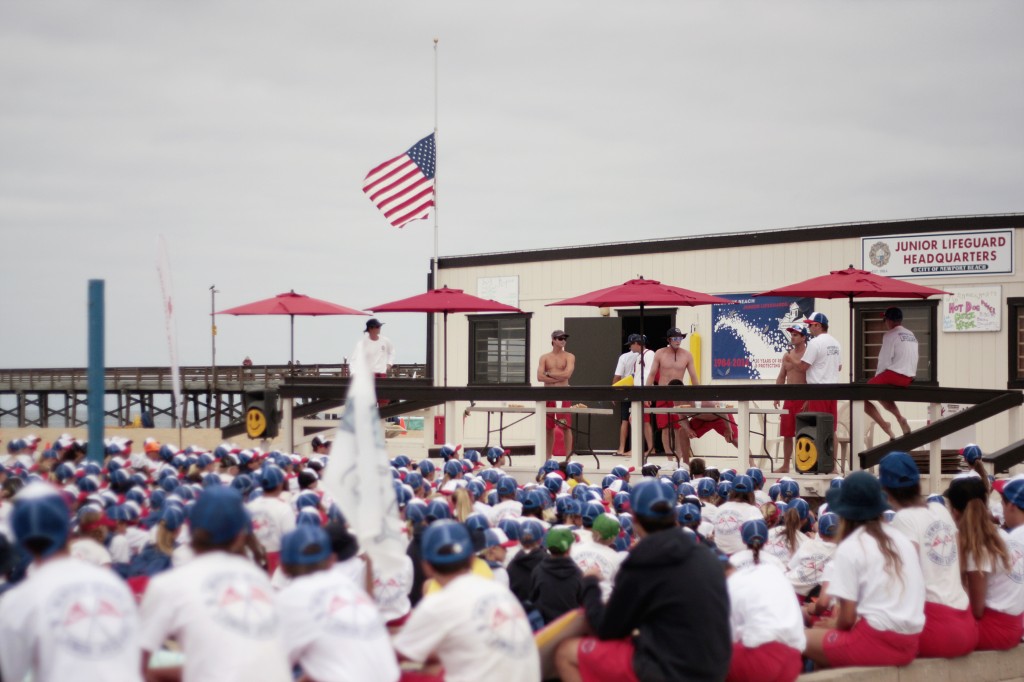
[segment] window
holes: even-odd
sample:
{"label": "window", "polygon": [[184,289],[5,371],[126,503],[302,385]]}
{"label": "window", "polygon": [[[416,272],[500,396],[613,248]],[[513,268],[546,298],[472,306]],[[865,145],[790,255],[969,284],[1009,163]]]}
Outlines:
{"label": "window", "polygon": [[915,384],[937,384],[937,325],[939,300],[887,301],[854,304],[855,356],[854,383],[865,382],[875,375],[882,338],[887,329],[881,316],[887,307],[898,306],[904,313],[903,326],[913,332],[919,342],[919,358]]}
{"label": "window", "polygon": [[470,355],[469,384],[529,384],[528,366],[529,350],[528,342],[530,316],[519,314],[503,315],[483,315],[469,316]]}
{"label": "window", "polygon": [[1009,326],[1008,340],[1009,354],[1008,377],[1008,388],[1024,388],[1024,298],[1010,296],[1007,300]]}

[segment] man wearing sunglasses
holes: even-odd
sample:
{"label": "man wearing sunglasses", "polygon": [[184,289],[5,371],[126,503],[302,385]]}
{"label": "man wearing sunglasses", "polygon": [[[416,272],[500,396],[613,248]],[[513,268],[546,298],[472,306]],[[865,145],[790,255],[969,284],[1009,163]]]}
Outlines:
{"label": "man wearing sunglasses", "polygon": [[[537,379],[547,386],[568,386],[575,367],[575,356],[565,350],[568,334],[559,329],[552,332],[551,337],[552,350],[541,356],[537,372]],[[573,453],[573,441],[570,413],[556,414],[549,412],[547,416],[546,433],[546,457],[550,458],[553,454],[554,436],[554,428],[558,428],[562,431],[566,459]],[[562,407],[570,407],[571,401],[562,401]],[[555,407],[554,401],[547,401],[547,407]]]}
{"label": "man wearing sunglasses", "polygon": [[[693,355],[680,345],[687,335],[675,326],[666,333],[668,345],[656,351],[645,385],[667,385],[674,380],[685,383],[685,376],[689,372],[691,386],[699,385]],[[668,419],[669,415],[658,415],[658,425],[662,430],[663,445],[666,452],[674,451],[670,446],[672,427],[678,429],[674,450],[676,455],[681,457],[684,463],[689,464],[691,453],[690,440],[695,434],[686,419],[679,420],[677,424]]]}

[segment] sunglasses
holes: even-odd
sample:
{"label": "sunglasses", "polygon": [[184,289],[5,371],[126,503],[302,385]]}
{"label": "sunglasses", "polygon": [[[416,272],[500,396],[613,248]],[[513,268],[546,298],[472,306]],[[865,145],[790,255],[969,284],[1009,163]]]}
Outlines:
{"label": "sunglasses", "polygon": [[673,336],[675,337],[669,337],[670,342],[671,341],[681,341],[686,337],[677,336]]}
{"label": "sunglasses", "polygon": [[568,336],[559,336],[555,337],[556,340],[560,340],[564,341],[567,340]]}

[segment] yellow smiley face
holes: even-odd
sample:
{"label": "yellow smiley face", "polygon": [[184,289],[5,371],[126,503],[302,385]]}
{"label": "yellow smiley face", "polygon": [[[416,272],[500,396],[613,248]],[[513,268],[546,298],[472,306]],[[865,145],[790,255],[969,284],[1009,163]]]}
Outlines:
{"label": "yellow smiley face", "polygon": [[247,435],[253,439],[261,437],[265,432],[267,428],[267,420],[263,411],[256,407],[251,407],[246,414],[246,423]]}
{"label": "yellow smiley face", "polygon": [[795,446],[795,465],[798,471],[803,472],[813,471],[817,463],[818,457],[817,447],[813,438],[804,435],[797,438]]}

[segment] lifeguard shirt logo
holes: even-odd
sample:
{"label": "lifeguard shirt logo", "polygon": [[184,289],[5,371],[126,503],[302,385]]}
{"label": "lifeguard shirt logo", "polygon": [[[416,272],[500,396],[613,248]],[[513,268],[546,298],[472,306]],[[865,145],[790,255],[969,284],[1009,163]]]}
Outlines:
{"label": "lifeguard shirt logo", "polygon": [[374,603],[363,592],[349,593],[332,588],[326,588],[315,593],[311,598],[307,608],[314,621],[326,631],[335,634],[362,639],[366,639],[380,635],[384,629]]}
{"label": "lifeguard shirt logo", "polygon": [[54,645],[71,650],[83,657],[100,658],[121,650],[124,646],[128,633],[136,627],[133,605],[127,595],[111,586],[100,583],[67,585],[51,597],[47,603],[45,612]]}
{"label": "lifeguard shirt logo", "polygon": [[508,595],[492,594],[479,598],[473,610],[474,631],[478,632],[485,643],[496,651],[510,657],[524,656],[534,644],[533,636],[524,612],[516,599],[509,593]]}
{"label": "lifeguard shirt logo", "polygon": [[715,523],[715,532],[720,535],[727,534],[738,534],[742,522],[740,517],[734,513],[728,512],[719,515],[718,519]]}
{"label": "lifeguard shirt logo", "polygon": [[829,558],[823,553],[816,553],[811,555],[803,557],[798,563],[796,567],[796,574],[801,583],[807,584],[820,582],[824,565]]}
{"label": "lifeguard shirt logo", "polygon": [[1024,545],[1014,539],[1007,543],[1010,556],[1011,564],[1009,575],[1010,579],[1016,583],[1024,583]]}
{"label": "lifeguard shirt logo", "polygon": [[203,601],[210,617],[220,624],[244,636],[256,638],[268,638],[276,634],[275,614],[272,597],[264,581],[257,576],[235,573],[212,575],[202,586]]}
{"label": "lifeguard shirt logo", "polygon": [[923,545],[926,550],[927,557],[932,563],[942,566],[949,566],[958,561],[958,554],[957,543],[953,528],[948,524],[940,521],[936,521],[929,525],[925,532]]}

